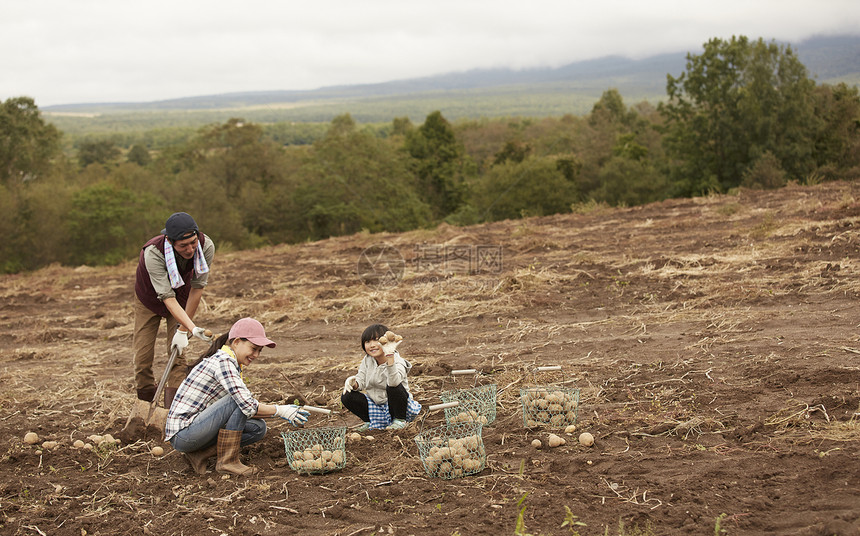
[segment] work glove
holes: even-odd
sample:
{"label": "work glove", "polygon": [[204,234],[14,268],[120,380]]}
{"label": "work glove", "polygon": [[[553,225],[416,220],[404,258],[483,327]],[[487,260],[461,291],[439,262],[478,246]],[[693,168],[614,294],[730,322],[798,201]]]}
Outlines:
{"label": "work glove", "polygon": [[171,353],[174,349],[178,350],[177,354],[182,355],[189,343],[188,337],[188,333],[179,329],[177,329],[173,337],[171,344]]}
{"label": "work glove", "polygon": [[353,385],[356,381],[356,376],[351,376],[346,379],[344,385],[343,393],[344,395],[354,390],[354,385]]}
{"label": "work glove", "polygon": [[275,416],[279,417],[287,421],[291,424],[295,426],[303,425],[307,421],[310,414],[309,412],[293,404],[289,404],[287,405],[276,405],[276,411]]}
{"label": "work glove", "polygon": [[397,348],[403,340],[402,336],[396,334],[391,331],[387,331],[384,335],[378,339],[378,340],[386,357],[394,354]]}
{"label": "work glove", "polygon": [[199,327],[195,327],[192,331],[193,336],[194,336],[201,340],[205,342],[211,342],[214,338],[212,332],[206,329]]}

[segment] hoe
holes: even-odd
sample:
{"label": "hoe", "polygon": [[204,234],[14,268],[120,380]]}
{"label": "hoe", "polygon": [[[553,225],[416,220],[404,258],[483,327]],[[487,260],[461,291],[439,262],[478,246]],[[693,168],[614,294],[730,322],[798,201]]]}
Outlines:
{"label": "hoe", "polygon": [[158,429],[159,438],[163,439],[166,420],[169,408],[159,407],[158,401],[165,385],[170,371],[178,354],[178,349],[174,348],[171,352],[164,371],[154,396],[151,402],[136,399],[131,412],[123,428],[118,436],[126,443],[136,439],[141,439],[136,433],[142,421],[144,440],[150,428]]}

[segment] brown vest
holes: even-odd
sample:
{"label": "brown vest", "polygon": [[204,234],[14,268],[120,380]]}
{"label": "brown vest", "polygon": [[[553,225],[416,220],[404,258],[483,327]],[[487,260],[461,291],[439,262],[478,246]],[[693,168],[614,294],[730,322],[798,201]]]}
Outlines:
{"label": "brown vest", "polygon": [[[149,240],[142,248],[139,255],[139,261],[136,272],[135,293],[138,299],[149,309],[154,313],[166,318],[171,316],[167,308],[162,301],[158,299],[157,294],[150,279],[145,263],[145,249],[153,244],[162,253],[164,248],[165,235],[159,235]],[[185,284],[174,290],[176,298],[180,306],[184,309],[187,303],[190,290],[190,281],[194,274],[194,262],[189,262],[185,272],[180,271],[180,275]],[[198,233],[199,239],[198,248],[202,248],[205,241],[203,233]]]}

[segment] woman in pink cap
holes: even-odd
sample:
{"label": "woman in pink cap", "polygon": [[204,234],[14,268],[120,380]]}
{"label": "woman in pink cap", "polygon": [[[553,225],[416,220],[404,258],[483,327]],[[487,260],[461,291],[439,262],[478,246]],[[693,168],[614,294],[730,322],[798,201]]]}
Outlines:
{"label": "woman in pink cap", "polygon": [[216,471],[241,475],[256,473],[256,467],[243,465],[239,459],[240,447],[262,440],[267,430],[263,417],[280,417],[297,427],[307,421],[309,413],[295,405],[272,405],[259,403],[247,388],[241,376],[241,367],[248,366],[258,358],[263,347],[275,348],[276,343],[267,338],[262,324],[253,318],[243,318],[235,323],[227,333],[217,338],[206,353],[192,366],[190,372],[178,389],[166,421],[165,438],[178,451],[183,453],[197,474],[205,474],[208,459],[217,454]]}

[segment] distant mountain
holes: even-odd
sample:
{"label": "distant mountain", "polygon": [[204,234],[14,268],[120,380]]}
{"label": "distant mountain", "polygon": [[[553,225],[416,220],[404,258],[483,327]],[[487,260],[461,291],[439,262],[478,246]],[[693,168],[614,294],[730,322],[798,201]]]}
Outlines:
{"label": "distant mountain", "polygon": [[599,87],[601,92],[609,87],[604,83],[608,79],[618,79],[624,88],[635,87],[637,92],[661,92],[665,89],[666,73],[681,73],[685,64],[685,54],[666,54],[639,60],[614,56],[578,62],[557,68],[525,69],[521,70],[503,69],[477,69],[440,75],[372,84],[333,86],[312,90],[254,91],[181,98],[143,103],[110,103],[55,105],[41,108],[46,111],[81,111],[95,109],[105,112],[111,109],[127,111],[132,110],[199,110],[233,108],[283,103],[316,102],[331,100],[360,99],[456,91],[483,90],[495,88],[569,83],[579,87]]}
{"label": "distant mountain", "polygon": [[815,37],[802,42],[795,47],[799,58],[809,71],[811,76],[820,82],[852,77],[856,79],[860,71],[860,35],[849,36]]}
{"label": "distant mountain", "polygon": [[[241,92],[138,103],[69,104],[42,107],[44,112],[89,112],[103,114],[149,112],[191,111],[197,112],[288,105],[303,107],[305,116],[296,116],[296,120],[329,120],[320,108],[333,106],[352,111],[361,108],[362,103],[374,111],[368,113],[368,119],[375,119],[379,114],[379,101],[399,102],[404,110],[412,110],[421,100],[434,101],[437,109],[440,99],[456,103],[452,115],[488,114],[492,112],[475,102],[487,98],[502,102],[496,115],[513,114],[545,115],[555,113],[561,105],[575,112],[587,109],[606,89],[615,88],[628,100],[656,100],[665,97],[666,74],[680,75],[685,68],[687,51],[660,55],[638,60],[613,56],[573,63],[557,68],[525,69],[478,69],[441,75],[371,84],[335,86],[303,91],[267,91]],[[819,36],[792,45],[812,77],[820,83],[840,81],[856,84],[860,77],[860,34],[837,36]],[[513,101],[524,95],[544,96],[544,106],[530,107]],[[578,99],[575,103],[557,103],[561,98],[569,101],[574,97]],[[286,112],[279,112],[278,118],[289,117]]]}

